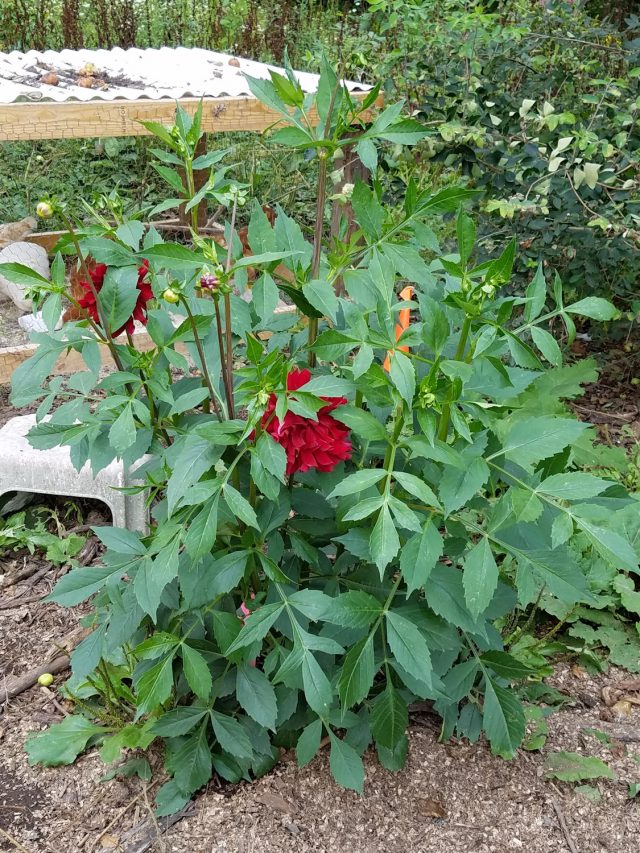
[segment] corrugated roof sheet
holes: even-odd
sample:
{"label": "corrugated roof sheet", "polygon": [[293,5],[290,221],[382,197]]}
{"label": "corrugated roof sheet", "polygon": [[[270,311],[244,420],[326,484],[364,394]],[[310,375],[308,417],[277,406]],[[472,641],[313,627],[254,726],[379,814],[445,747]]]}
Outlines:
{"label": "corrugated roof sheet", "polygon": [[[125,100],[197,97],[252,97],[244,75],[268,79],[270,69],[282,73],[283,69],[243,58],[196,48],[164,48],[157,49],[131,49],[39,51],[0,53],[0,104],[9,104],[19,101],[53,101]],[[304,92],[313,92],[317,87],[319,75],[295,71],[296,76]],[[352,81],[344,81],[350,91],[366,91],[370,86]],[[57,75],[57,85],[42,81],[52,74]]]}

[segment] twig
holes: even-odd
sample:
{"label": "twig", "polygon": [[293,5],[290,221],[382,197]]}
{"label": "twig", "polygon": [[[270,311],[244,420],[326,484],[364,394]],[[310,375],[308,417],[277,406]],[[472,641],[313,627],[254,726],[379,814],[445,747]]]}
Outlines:
{"label": "twig", "polygon": [[41,601],[46,596],[39,596],[41,595],[25,597],[21,595],[22,596],[17,596],[0,603],[0,611],[13,609],[24,605]]}
{"label": "twig", "polygon": [[40,690],[48,697],[48,702],[51,702],[58,711],[64,716],[69,716],[69,713],[57,700],[54,693],[44,686],[41,686]]}
{"label": "twig", "polygon": [[92,531],[96,527],[111,526],[106,522],[95,522],[91,524],[85,524],[74,527],[66,530],[61,534],[63,538],[68,538],[69,536],[88,532]]}
{"label": "twig", "polygon": [[0,693],[0,703],[6,703],[9,699],[13,698],[26,690],[35,684],[40,676],[46,673],[56,674],[64,671],[69,668],[70,662],[69,656],[63,655],[47,663],[42,664],[18,677],[6,682]]}
{"label": "twig", "polygon": [[45,567],[38,569],[36,563],[31,562],[15,573],[0,580],[0,589],[9,587],[15,585],[19,582],[28,578],[34,575],[37,575],[36,580],[52,568],[52,563],[48,563]]}
{"label": "twig", "polygon": [[564,816],[557,802],[552,799],[551,803],[558,817],[559,824],[571,853],[579,853],[579,851],[575,844],[567,826]]}
{"label": "twig", "polygon": [[[144,795],[146,788],[141,791],[124,807],[117,812],[115,816],[93,840],[88,849],[90,851],[94,850],[100,840],[140,798]],[[79,846],[83,846],[84,843],[89,836],[87,834],[80,842]]]}
{"label": "twig", "polygon": [[[193,809],[193,802],[189,801],[185,807],[179,811],[169,816],[156,819],[155,826],[150,820],[146,819],[124,835],[124,841],[129,841],[133,839],[132,843],[127,844],[124,848],[124,853],[145,853],[152,848],[158,840],[157,829],[164,834],[171,826],[190,814]],[[138,836],[139,840],[134,839]]]}
{"label": "twig", "polygon": [[0,834],[4,837],[19,850],[25,853],[31,853],[28,849],[7,832],[0,827]]}

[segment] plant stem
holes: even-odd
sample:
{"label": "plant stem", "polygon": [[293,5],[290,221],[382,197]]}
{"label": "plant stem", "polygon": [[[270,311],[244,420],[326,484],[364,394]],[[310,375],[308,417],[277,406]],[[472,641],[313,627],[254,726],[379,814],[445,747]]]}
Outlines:
{"label": "plant stem", "polygon": [[[327,165],[327,153],[324,149],[318,153],[319,161],[317,188],[316,213],[311,270],[311,281],[318,278],[320,267],[322,244],[324,229],[324,212],[326,197]],[[312,347],[317,337],[318,327],[318,319],[310,316],[308,327],[308,348]],[[309,366],[314,367],[316,363],[316,354],[310,349],[308,357]]]}
{"label": "plant stem", "polygon": [[[458,345],[454,356],[454,360],[458,361],[463,359],[471,326],[471,317],[466,315],[461,330]],[[446,441],[449,425],[451,404],[446,402],[443,406],[437,433],[437,438],[442,441]]]}
{"label": "plant stem", "polygon": [[226,366],[226,359],[223,335],[222,323],[219,305],[219,298],[218,294],[215,294],[213,299],[216,319],[217,337],[220,357],[222,378],[226,397],[228,402],[230,395]]}
{"label": "plant stem", "polygon": [[[234,419],[235,413],[233,395],[233,353],[232,330],[231,312],[230,293],[225,290],[224,297],[225,319],[226,361],[224,368],[226,372],[226,380],[225,387],[227,395],[227,401],[230,418]],[[226,264],[226,273],[231,269],[233,240],[235,232],[235,226],[237,211],[237,195],[235,195],[230,225]]]}
{"label": "plant stem", "polygon": [[188,301],[182,294],[180,298],[185,309],[193,330],[195,344],[201,361],[203,378],[210,395],[210,398],[219,421],[223,420],[222,415],[208,370],[203,347],[194,318],[189,306]]}

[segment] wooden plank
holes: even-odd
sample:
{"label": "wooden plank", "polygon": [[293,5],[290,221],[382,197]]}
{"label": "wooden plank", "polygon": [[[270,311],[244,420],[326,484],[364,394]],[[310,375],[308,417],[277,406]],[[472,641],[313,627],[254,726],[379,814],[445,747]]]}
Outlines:
{"label": "wooden plank", "polygon": [[[148,131],[141,125],[140,121],[154,121],[169,125],[173,124],[176,102],[168,99],[154,100],[149,99],[105,101],[96,99],[88,102],[21,102],[0,106],[0,141],[47,139],[133,136],[147,135]],[[204,98],[202,129],[207,132],[251,131],[260,132],[282,118],[253,97]],[[197,98],[184,98],[178,102],[188,113],[193,113],[201,100]],[[354,98],[363,99],[367,93],[353,93]],[[313,110],[309,116],[312,122],[318,119]],[[375,105],[380,107],[384,101],[381,95]]]}

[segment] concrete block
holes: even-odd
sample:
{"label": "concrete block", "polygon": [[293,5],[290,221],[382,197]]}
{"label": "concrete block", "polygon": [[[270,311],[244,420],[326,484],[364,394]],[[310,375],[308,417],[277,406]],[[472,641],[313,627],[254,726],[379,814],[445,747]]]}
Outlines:
{"label": "concrete block", "polygon": [[96,499],[105,503],[111,511],[114,526],[126,528],[133,531],[146,533],[148,529],[148,513],[145,503],[146,494],[126,495],[116,491],[117,487],[129,486],[136,483],[135,472],[125,472],[122,461],[114,461],[94,477],[88,462],[79,473],[72,466],[69,447],[58,447],[45,451],[32,448],[26,436],[28,432],[36,423],[35,414],[13,417],[0,431],[0,496],[11,491]]}

